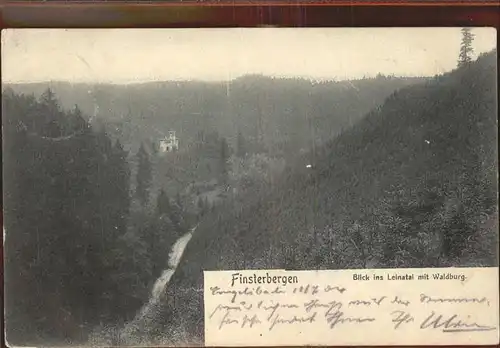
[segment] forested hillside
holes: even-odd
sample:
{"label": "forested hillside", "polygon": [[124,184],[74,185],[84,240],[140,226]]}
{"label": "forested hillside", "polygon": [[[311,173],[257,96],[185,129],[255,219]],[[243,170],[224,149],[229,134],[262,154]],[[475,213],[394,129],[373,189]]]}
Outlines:
{"label": "forested hillside", "polygon": [[156,82],[126,85],[86,84],[74,84],[59,82],[9,85],[16,92],[38,96],[49,87],[60,98],[63,108],[71,108],[76,104],[82,109],[83,113],[90,116],[92,125],[105,125],[110,136],[121,141],[125,148],[135,153],[142,141],[149,146],[172,129],[176,131],[182,148],[195,141],[199,131],[211,132],[216,131],[235,147],[239,131],[251,143],[274,155],[286,152],[294,152],[312,147],[313,142],[320,143],[330,139],[342,129],[351,125],[371,109],[381,104],[384,99],[397,89],[422,81],[422,78],[406,78],[381,76],[353,81],[327,82],[314,82],[302,79],[274,78],[257,75],[249,75],[227,82],[198,82],[194,81],[168,82]]}
{"label": "forested hillside", "polygon": [[234,206],[230,200],[218,211],[203,217],[198,231],[187,248],[180,266],[167,290],[166,303],[157,313],[160,325],[151,329],[174,343],[176,337],[201,339],[203,331],[202,309],[202,270],[269,268],[304,269],[336,269],[374,267],[413,267],[492,266],[498,263],[497,155],[496,51],[478,57],[477,61],[423,83],[402,89],[390,95],[382,106],[369,113],[356,125],[311,154],[304,155],[304,161],[314,158],[313,166],[298,165],[285,170],[283,178],[246,196],[246,204]]}
{"label": "forested hillside", "polygon": [[[127,154],[119,141],[113,142],[105,132],[93,130],[78,107],[68,111],[61,108],[53,92],[47,89],[38,100],[32,96],[18,95],[8,88],[2,95],[4,216],[5,240],[5,309],[7,340],[11,345],[22,346],[83,344],[89,332],[99,325],[119,324],[131,319],[149,298],[151,286],[164,269],[169,255],[165,252],[186,229],[185,215],[179,201],[170,199],[163,192],[149,207],[145,202],[149,197],[148,180],[140,177],[148,166],[147,152],[139,161],[143,167],[138,178],[131,178]],[[142,183],[141,189],[131,192],[130,185],[131,179]],[[138,209],[130,209],[133,202]]]}

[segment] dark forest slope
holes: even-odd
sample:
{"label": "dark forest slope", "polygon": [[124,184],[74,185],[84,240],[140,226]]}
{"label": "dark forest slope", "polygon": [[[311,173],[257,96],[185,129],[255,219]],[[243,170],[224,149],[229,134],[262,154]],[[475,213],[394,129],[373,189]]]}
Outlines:
{"label": "dark forest slope", "polygon": [[226,208],[205,217],[190,244],[168,290],[169,305],[165,305],[160,316],[167,327],[180,327],[200,338],[202,334],[202,293],[195,290],[202,288],[203,270],[252,268],[329,269],[380,267],[491,266],[497,264],[497,140],[496,51],[481,57],[470,65],[427,82],[400,90],[389,97],[383,106],[367,115],[361,122],[317,151],[313,170],[308,170],[303,166],[289,170],[281,182],[248,199],[248,205],[234,210],[229,201]]}

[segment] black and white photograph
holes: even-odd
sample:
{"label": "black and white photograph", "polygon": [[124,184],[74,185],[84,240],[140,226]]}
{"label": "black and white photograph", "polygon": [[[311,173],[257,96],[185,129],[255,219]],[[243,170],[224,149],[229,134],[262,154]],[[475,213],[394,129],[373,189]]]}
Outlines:
{"label": "black and white photograph", "polygon": [[1,39],[5,341],[12,346],[204,346],[204,270],[330,270],[479,267],[498,267],[498,211],[497,34],[495,28],[479,27],[428,28],[247,28],[199,29],[3,29]]}

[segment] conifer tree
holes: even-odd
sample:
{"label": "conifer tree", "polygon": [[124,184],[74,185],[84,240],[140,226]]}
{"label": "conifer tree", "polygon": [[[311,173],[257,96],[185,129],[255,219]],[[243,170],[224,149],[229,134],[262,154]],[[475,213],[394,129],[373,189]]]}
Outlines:
{"label": "conifer tree", "polygon": [[129,216],[130,200],[130,172],[129,165],[127,161],[127,153],[118,139],[113,146],[112,156],[112,160],[110,164],[113,170],[114,178],[115,197],[114,202],[115,202],[117,218],[119,219],[119,224],[116,225],[118,230],[123,231],[125,228],[125,217]]}
{"label": "conifer tree", "polygon": [[157,211],[160,216],[165,214],[169,214],[171,210],[170,200],[169,199],[166,193],[163,189],[161,189],[157,199]]}
{"label": "conifer tree", "polygon": [[474,34],[472,33],[470,28],[462,28],[461,32],[462,34],[462,38],[458,62],[458,67],[462,67],[462,66],[466,65],[472,61],[472,55],[474,51],[472,45],[472,43],[474,39]]}
{"label": "conifer tree", "polygon": [[84,118],[81,109],[77,106],[79,105],[75,105],[73,109],[69,115],[69,123],[72,129],[76,132],[90,131],[90,126]]}
{"label": "conifer tree", "polygon": [[238,132],[237,139],[237,156],[241,158],[245,156],[247,152],[245,141],[245,140],[242,133],[240,132]]}
{"label": "conifer tree", "polygon": [[198,213],[201,216],[203,216],[205,212],[204,200],[200,197],[199,197],[197,201]]}
{"label": "conifer tree", "polygon": [[202,197],[198,197],[197,202],[197,206],[200,211],[203,209],[203,201]]}
{"label": "conifer tree", "polygon": [[229,147],[225,138],[222,138],[220,142],[220,169],[221,181],[224,185],[227,181],[228,171]]}
{"label": "conifer tree", "polygon": [[61,113],[60,109],[59,104],[55,95],[51,89],[47,88],[40,97],[39,102],[38,109],[39,117],[34,120],[35,124],[35,132],[41,135],[51,137],[57,137],[61,135],[62,130]]}
{"label": "conifer tree", "polygon": [[146,206],[149,201],[149,190],[151,185],[152,177],[152,172],[151,163],[149,159],[149,155],[145,149],[143,142],[141,145],[137,154],[138,164],[138,169],[136,179],[136,189],[135,193],[140,202],[142,206]]}
{"label": "conifer tree", "polygon": [[179,192],[176,195],[176,199],[175,199],[177,204],[179,207],[182,213],[184,210],[184,208],[182,202],[181,196]]}
{"label": "conifer tree", "polygon": [[154,141],[152,141],[151,144],[151,149],[153,153],[153,154],[157,154],[159,151],[158,144]]}
{"label": "conifer tree", "polygon": [[171,202],[170,209],[170,220],[171,220],[176,232],[179,233],[184,229],[184,219],[182,209],[177,200],[175,200]]}
{"label": "conifer tree", "polygon": [[209,211],[210,209],[210,202],[209,202],[207,197],[205,197],[204,202],[204,207],[205,213]]}

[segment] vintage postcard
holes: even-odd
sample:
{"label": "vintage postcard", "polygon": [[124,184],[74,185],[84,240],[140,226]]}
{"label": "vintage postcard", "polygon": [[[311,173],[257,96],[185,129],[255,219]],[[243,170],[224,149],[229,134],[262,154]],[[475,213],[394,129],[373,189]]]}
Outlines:
{"label": "vintage postcard", "polygon": [[1,39],[5,300],[5,331],[8,346],[196,346],[474,345],[499,343],[497,67],[496,29],[484,27],[452,28],[69,29],[3,29]]}

